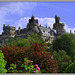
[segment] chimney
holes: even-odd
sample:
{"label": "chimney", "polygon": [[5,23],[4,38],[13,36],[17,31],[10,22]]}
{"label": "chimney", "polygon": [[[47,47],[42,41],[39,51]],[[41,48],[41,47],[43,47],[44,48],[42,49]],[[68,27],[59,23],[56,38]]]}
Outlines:
{"label": "chimney", "polygon": [[40,26],[41,28],[41,23]]}
{"label": "chimney", "polygon": [[46,23],[46,27],[47,29],[47,25]]}
{"label": "chimney", "polygon": [[20,25],[18,28],[19,32],[21,29]]}

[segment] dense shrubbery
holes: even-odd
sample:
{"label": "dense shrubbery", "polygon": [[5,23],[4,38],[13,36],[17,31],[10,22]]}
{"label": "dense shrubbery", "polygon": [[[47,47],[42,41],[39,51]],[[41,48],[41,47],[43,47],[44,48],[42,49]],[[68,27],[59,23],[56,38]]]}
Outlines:
{"label": "dense shrubbery", "polygon": [[65,33],[61,35],[59,37],[53,41],[52,46],[53,52],[54,50],[58,52],[58,50],[62,50],[66,51],[66,53],[70,56],[72,57],[70,58],[73,58],[75,54],[75,35],[73,34]]}
{"label": "dense shrubbery", "polygon": [[16,65],[14,64],[10,64],[10,68],[8,70],[9,73],[41,73],[40,69],[36,63],[36,65],[32,65],[33,61],[29,60],[26,58],[24,58],[24,63],[20,66],[24,68],[22,70],[18,70],[16,69]]}
{"label": "dense shrubbery", "polygon": [[15,46],[21,47],[20,48],[24,46],[27,47],[31,46],[30,45],[30,41],[29,43],[28,39],[17,38],[15,39],[11,38],[13,39],[9,39],[8,45],[11,46],[12,44],[13,48]]}
{"label": "dense shrubbery", "polygon": [[28,57],[32,60],[33,60],[35,64],[37,63],[41,69],[42,70],[44,70],[50,72],[55,72],[56,71],[57,73],[57,66],[56,61],[55,61],[52,59],[51,58],[50,53],[46,52],[43,48],[44,44],[39,43],[41,44],[36,43],[35,44],[31,44],[33,45],[27,50],[26,51],[25,53],[27,54],[24,54]]}
{"label": "dense shrubbery", "polygon": [[39,43],[41,44],[36,43],[34,44],[32,44],[29,48],[25,48],[25,47],[20,48],[16,46],[15,47],[11,46],[10,48],[10,46],[6,46],[3,48],[1,48],[5,56],[5,60],[7,61],[7,65],[6,68],[8,69],[11,63],[12,64],[13,63],[17,65],[18,69],[22,69],[19,67],[24,61],[24,57],[30,58],[29,59],[34,61],[33,65],[34,64],[38,64],[38,65],[42,71],[43,70],[50,72],[57,72],[57,67],[56,60],[55,62],[52,58],[51,60],[50,53],[46,52],[43,48],[44,44]]}
{"label": "dense shrubbery", "polygon": [[[29,69],[30,63],[28,62],[29,65],[26,65],[24,59],[24,58],[30,58],[28,59],[34,61],[33,64],[33,65],[38,64],[37,68],[39,66],[42,73],[51,73],[62,72],[60,73],[64,72],[68,72],[72,71],[69,69],[73,68],[72,69],[73,71],[71,72],[75,72],[74,67],[72,68],[72,65],[74,65],[74,64],[71,64],[74,60],[75,58],[74,54],[75,52],[75,45],[74,47],[75,43],[74,45],[75,41],[75,38],[74,40],[75,36],[72,34],[65,34],[67,33],[61,35],[61,36],[54,40],[52,44],[48,43],[46,43],[48,39],[45,41],[43,41],[40,37],[40,40],[38,36],[37,38],[37,34],[28,35],[28,37],[29,38],[25,39],[18,38],[14,40],[15,39],[9,39],[9,42],[7,46],[6,44],[3,48],[1,45],[0,50],[2,50],[3,53],[5,57],[4,58],[6,62],[7,60],[6,69],[7,69],[11,72],[16,73],[26,73],[27,70],[27,73],[33,73],[33,71],[34,67],[32,66],[31,65],[32,69],[32,72],[29,71]],[[68,66],[70,63],[71,65],[71,66]],[[25,60],[29,61],[27,59]],[[31,43],[32,42],[34,43]],[[66,71],[65,70],[66,68]]]}
{"label": "dense shrubbery", "polygon": [[39,38],[37,34],[38,33],[35,33],[31,35],[26,36],[29,38],[25,39],[27,38],[22,39],[24,38],[19,38],[13,39],[15,38],[9,38],[8,44],[9,46],[13,45],[11,46],[16,46],[20,47],[20,48],[24,46],[24,47],[28,47],[31,46],[30,42],[36,43],[34,42],[40,43],[44,42],[41,37]]}
{"label": "dense shrubbery", "polygon": [[19,65],[17,64],[21,65],[23,61],[25,56],[24,52],[25,48],[23,49],[20,48],[16,46],[12,47],[14,46],[3,46],[5,47],[1,48],[3,53],[5,56],[5,58],[4,58],[7,62],[6,69],[8,69],[10,65],[10,64],[14,63],[12,64],[16,64]]}
{"label": "dense shrubbery", "polygon": [[57,60],[57,62],[59,66],[58,72],[64,72],[66,67],[72,62],[71,59],[71,57],[67,55],[65,51],[63,50],[59,50],[58,52],[54,51],[53,54],[53,58],[56,62]]}
{"label": "dense shrubbery", "polygon": [[59,36],[61,37],[59,37],[53,41],[52,46],[53,50],[57,50],[55,51],[61,50],[65,50],[67,54],[73,57],[75,53],[75,35],[73,34],[65,33],[61,35]]}
{"label": "dense shrubbery", "polygon": [[7,62],[4,60],[4,55],[0,49],[0,73],[6,73],[7,71],[5,68]]}

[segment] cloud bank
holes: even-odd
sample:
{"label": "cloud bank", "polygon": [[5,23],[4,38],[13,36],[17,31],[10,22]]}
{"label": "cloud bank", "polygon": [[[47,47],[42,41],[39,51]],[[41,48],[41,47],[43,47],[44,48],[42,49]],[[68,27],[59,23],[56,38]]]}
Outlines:
{"label": "cloud bank", "polygon": [[[0,2],[0,34],[1,34],[3,30],[2,31],[3,27],[3,24],[11,24],[11,23],[16,21],[16,16],[20,17],[21,16],[22,16],[27,13],[29,14],[36,6],[38,4],[35,2],[36,3],[30,2],[31,3],[27,2]],[[19,19],[18,17],[17,19]],[[14,25],[13,24],[13,26],[14,26]]]}
{"label": "cloud bank", "polygon": [[[36,3],[32,2],[0,2],[0,34],[2,34],[3,28],[3,24],[8,24],[17,28],[15,29],[18,29],[18,26],[21,26],[21,28],[26,28],[26,26],[30,17],[24,17],[24,13],[26,15],[33,14],[31,12],[36,9],[37,3],[35,2]],[[35,17],[37,20],[38,18],[39,26],[40,24],[45,27],[46,25],[51,28],[53,28],[53,24],[55,21],[55,19],[54,18],[44,17],[46,18],[41,18]],[[71,29],[72,31],[73,33],[75,29],[75,28],[71,28],[67,26],[70,26],[65,23],[65,26],[66,32],[70,32]]]}
{"label": "cloud bank", "polygon": [[[45,27],[47,24],[47,27],[53,28],[53,24],[55,23],[55,19],[53,18],[39,18],[35,17],[36,20],[37,18],[40,26],[40,24]],[[28,22],[30,18],[31,17],[25,17],[20,19],[16,22],[15,23],[14,25],[17,27],[18,30],[18,26],[21,26],[21,28],[26,28]],[[71,30],[73,34],[75,29],[75,28],[69,28],[67,24],[65,23],[65,27],[64,27],[67,33],[71,32],[69,31]],[[60,22],[63,23],[64,23],[64,22]]]}

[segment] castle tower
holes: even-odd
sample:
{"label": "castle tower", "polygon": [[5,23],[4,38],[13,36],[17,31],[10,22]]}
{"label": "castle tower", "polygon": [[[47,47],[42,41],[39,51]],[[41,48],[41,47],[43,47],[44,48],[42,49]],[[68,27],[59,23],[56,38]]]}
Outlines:
{"label": "castle tower", "polygon": [[38,27],[38,19],[34,19],[36,18],[32,15],[31,19],[29,19],[29,23],[27,25],[27,30],[30,32],[39,32]]}
{"label": "castle tower", "polygon": [[5,29],[5,24],[3,24],[3,33]]}
{"label": "castle tower", "polygon": [[65,32],[66,32],[64,28],[65,24],[64,23],[60,23],[60,17],[57,17],[55,14],[55,23],[53,25],[53,29],[57,31],[55,32],[59,35]]}
{"label": "castle tower", "polygon": [[3,33],[1,34],[6,35],[9,37],[14,37],[15,36],[15,32],[16,28],[14,27],[9,26],[8,24],[6,27],[4,23],[3,28]]}

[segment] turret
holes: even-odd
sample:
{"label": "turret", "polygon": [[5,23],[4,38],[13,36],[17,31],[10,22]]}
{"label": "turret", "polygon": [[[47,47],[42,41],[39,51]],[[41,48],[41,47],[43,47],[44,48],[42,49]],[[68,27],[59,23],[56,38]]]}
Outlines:
{"label": "turret", "polygon": [[60,17],[57,17],[55,14],[55,23],[60,23]]}
{"label": "turret", "polygon": [[66,32],[64,28],[65,24],[64,23],[60,23],[60,17],[57,17],[55,14],[55,23],[53,25],[53,29],[57,31],[56,32],[58,35],[63,33]]}
{"label": "turret", "polygon": [[18,28],[19,32],[21,29],[20,25]]}
{"label": "turret", "polygon": [[5,24],[3,24],[3,31],[5,28]]}

